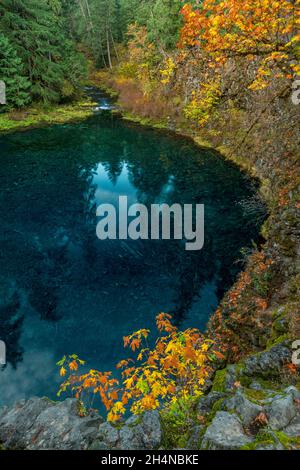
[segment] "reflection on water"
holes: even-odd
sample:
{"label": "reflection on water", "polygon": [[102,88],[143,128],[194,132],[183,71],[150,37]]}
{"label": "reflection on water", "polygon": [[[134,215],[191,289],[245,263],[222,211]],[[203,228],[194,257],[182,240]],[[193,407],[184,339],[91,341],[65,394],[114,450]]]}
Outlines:
{"label": "reflection on water", "polygon": [[[64,354],[77,353],[93,367],[108,371],[123,356],[122,337],[135,329],[152,326],[155,315],[161,311],[172,313],[178,325],[203,328],[224,292],[232,283],[241,266],[235,262],[241,258],[240,249],[257,237],[258,229],[244,214],[238,202],[253,195],[253,184],[234,166],[224,161],[212,151],[200,150],[184,139],[127,124],[110,116],[99,115],[80,124],[60,126],[0,137],[0,338],[7,343],[8,366],[0,373],[0,403],[7,403],[32,395],[54,396],[57,383],[54,363]],[[148,206],[153,203],[205,204],[206,216],[205,246],[201,252],[187,252],[183,241],[99,241],[96,236],[96,207],[102,203],[117,203],[120,195],[127,195],[129,204],[139,202]]]}

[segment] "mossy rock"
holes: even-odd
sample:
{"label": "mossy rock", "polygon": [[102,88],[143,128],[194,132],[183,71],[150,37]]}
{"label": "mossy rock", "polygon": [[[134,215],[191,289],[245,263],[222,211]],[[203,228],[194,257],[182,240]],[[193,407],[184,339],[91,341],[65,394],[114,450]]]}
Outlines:
{"label": "mossy rock", "polygon": [[255,382],[259,383],[263,389],[268,391],[271,390],[276,390],[280,388],[281,386],[281,384],[277,382],[279,381],[274,381],[266,379],[260,377],[256,377],[258,378],[255,378]]}
{"label": "mossy rock", "polygon": [[225,400],[225,398],[221,398],[215,402],[212,408],[210,413],[208,415],[206,421],[207,426],[212,422],[217,412],[222,410],[222,406]]}
{"label": "mossy rock", "polygon": [[258,447],[262,446],[266,447],[272,445],[274,445],[274,441],[270,440],[264,440],[260,441],[255,441],[251,443],[246,445],[239,449],[240,450],[248,450],[253,451],[257,450]]}
{"label": "mossy rock", "polygon": [[191,436],[192,428],[193,423],[197,423],[197,415],[195,403],[193,402],[190,407],[183,412],[177,413],[167,408],[163,409],[160,413],[160,417],[163,431],[162,447],[167,449],[174,448],[186,448],[187,443]]}
{"label": "mossy rock", "polygon": [[273,393],[267,390],[256,390],[248,388],[245,388],[245,394],[246,396],[249,400],[258,404],[265,399],[266,399],[276,394],[275,392]]}
{"label": "mossy rock", "polygon": [[226,388],[226,374],[227,370],[226,369],[222,369],[224,370],[217,371],[215,375],[212,387],[212,391],[217,392],[225,392]]}
{"label": "mossy rock", "polygon": [[242,447],[240,450],[256,450],[258,447],[263,446],[263,447],[272,446],[277,444],[276,439],[274,436],[274,434],[265,430],[261,430],[256,436],[255,441]]}
{"label": "mossy rock", "polygon": [[276,338],[272,337],[271,338],[267,343],[267,347],[266,348],[267,350],[272,348],[273,347],[278,344],[287,343],[288,345],[289,339],[289,335],[287,334],[283,334],[285,335],[277,336]]}
{"label": "mossy rock", "polygon": [[280,431],[274,431],[274,433],[280,442],[284,447],[287,450],[297,449],[300,450],[300,437],[291,437],[287,436],[284,432]]}

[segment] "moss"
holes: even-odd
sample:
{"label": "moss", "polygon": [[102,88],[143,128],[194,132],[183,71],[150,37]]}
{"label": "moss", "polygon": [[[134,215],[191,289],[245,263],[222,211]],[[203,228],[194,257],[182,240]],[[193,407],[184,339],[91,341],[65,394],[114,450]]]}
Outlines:
{"label": "moss", "polygon": [[275,442],[271,440],[267,440],[257,441],[255,439],[255,441],[240,448],[239,450],[255,450],[260,446],[267,446],[275,444],[273,443]]}
{"label": "moss", "polygon": [[185,423],[180,422],[173,414],[169,413],[161,413],[161,421],[163,434],[162,445],[164,449],[184,448],[186,445],[190,436],[190,427],[187,422]]}
{"label": "moss", "polygon": [[288,334],[284,334],[284,335],[279,336],[274,339],[272,336],[270,340],[268,340],[266,348],[267,350],[270,349],[276,345],[279,344],[283,343],[289,340],[289,336]]}
{"label": "moss", "polygon": [[214,404],[211,410],[206,419],[206,422],[207,426],[212,422],[215,416],[218,411],[221,411],[223,402],[224,402],[225,398],[220,398],[222,399],[217,400]]}
{"label": "moss", "polygon": [[262,377],[255,377],[255,381],[259,383],[263,388],[263,389],[268,390],[278,389],[280,386],[279,382],[278,384],[278,379],[277,381],[273,381],[261,378]]}
{"label": "moss", "polygon": [[257,390],[246,388],[245,390],[245,394],[248,399],[252,401],[258,402],[267,398],[270,396],[270,395],[271,394],[264,390]]}
{"label": "moss", "polygon": [[263,238],[266,240],[268,239],[269,229],[269,220],[268,220],[266,221],[265,221],[260,230],[260,232]]}
{"label": "moss", "polygon": [[151,127],[157,129],[164,129],[164,130],[168,129],[168,126],[166,122],[162,120],[156,120],[136,115],[129,112],[123,112],[122,115],[123,119],[129,121],[145,126]]}
{"label": "moss", "polygon": [[240,448],[240,450],[255,450],[260,446],[267,446],[276,444],[276,440],[273,433],[269,432],[265,430],[261,430],[256,436],[255,440],[253,442],[246,445]]}
{"label": "moss", "polygon": [[0,114],[0,133],[4,133],[46,125],[53,124],[60,124],[79,120],[83,120],[93,115],[93,111],[92,108],[94,104],[90,101],[85,101],[83,102],[79,102],[69,105],[60,105],[49,107],[36,106],[26,109],[25,111]]}
{"label": "moss", "polygon": [[284,432],[280,431],[274,431],[274,433],[280,442],[287,450],[296,449],[300,449],[300,437],[291,437],[287,436]]}
{"label": "moss", "polygon": [[227,370],[225,369],[221,370],[216,372],[212,387],[212,391],[223,392],[225,391],[226,385],[226,374]]}
{"label": "moss", "polygon": [[242,363],[240,363],[236,365],[237,381],[239,381],[243,387],[249,387],[249,386],[253,380],[253,378],[243,375],[243,371],[245,367],[246,366]]}

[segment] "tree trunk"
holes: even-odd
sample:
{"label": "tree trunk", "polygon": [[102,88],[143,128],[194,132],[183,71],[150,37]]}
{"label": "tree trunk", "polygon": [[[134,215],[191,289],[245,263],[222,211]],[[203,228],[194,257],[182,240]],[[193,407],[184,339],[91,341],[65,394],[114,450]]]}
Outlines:
{"label": "tree trunk", "polygon": [[114,68],[112,66],[111,53],[110,48],[109,31],[108,25],[106,25],[106,31],[107,47],[107,53],[109,64],[110,69]]}
{"label": "tree trunk", "polygon": [[118,64],[120,62],[118,53],[115,43],[112,32],[111,30],[111,36],[112,42],[114,49]]}

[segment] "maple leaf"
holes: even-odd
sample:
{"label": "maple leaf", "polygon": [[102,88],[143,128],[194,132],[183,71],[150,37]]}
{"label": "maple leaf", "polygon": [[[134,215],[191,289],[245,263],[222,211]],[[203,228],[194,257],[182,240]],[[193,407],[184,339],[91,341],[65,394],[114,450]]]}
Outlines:
{"label": "maple leaf", "polygon": [[78,369],[78,365],[76,361],[77,360],[73,360],[73,361],[69,363],[69,366],[70,370],[75,371],[79,370]]}
{"label": "maple leaf", "polygon": [[262,412],[255,418],[254,422],[259,424],[263,426],[267,425],[268,423],[268,419],[265,413],[263,412]]}

